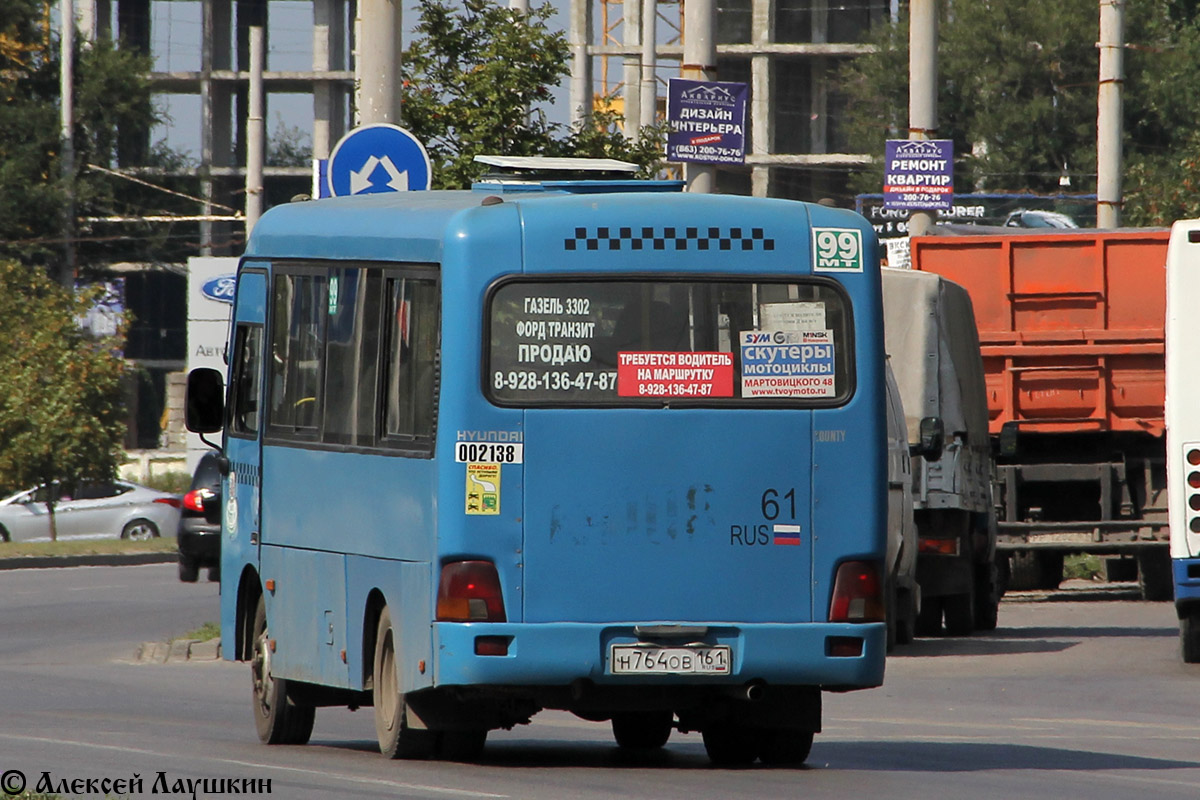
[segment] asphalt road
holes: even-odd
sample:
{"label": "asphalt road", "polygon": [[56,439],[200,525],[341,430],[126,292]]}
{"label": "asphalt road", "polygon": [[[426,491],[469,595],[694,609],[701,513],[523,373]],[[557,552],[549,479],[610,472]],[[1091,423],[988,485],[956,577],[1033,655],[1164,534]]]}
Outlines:
{"label": "asphalt road", "polygon": [[[825,725],[805,769],[711,769],[698,735],[675,735],[660,758],[640,762],[621,757],[606,726],[547,711],[519,730],[493,733],[481,764],[389,762],[377,755],[371,710],[320,709],[310,746],[268,748],[257,743],[251,717],[248,667],[221,662],[152,665],[133,661],[139,643],[177,635],[217,616],[217,588],[211,584],[179,584],[172,565],[16,571],[0,574],[0,783],[8,787],[18,771],[33,790],[46,772],[57,790],[67,781],[142,779],[142,796],[177,796],[190,779],[269,779],[271,797],[529,798],[657,798],[691,800],[738,798],[1080,798],[1193,798],[1200,794],[1200,667],[1181,664],[1171,604],[1135,602],[1004,603],[996,633],[966,640],[921,640],[896,652],[883,689],[825,697]],[[197,797],[225,796],[200,790]]]}

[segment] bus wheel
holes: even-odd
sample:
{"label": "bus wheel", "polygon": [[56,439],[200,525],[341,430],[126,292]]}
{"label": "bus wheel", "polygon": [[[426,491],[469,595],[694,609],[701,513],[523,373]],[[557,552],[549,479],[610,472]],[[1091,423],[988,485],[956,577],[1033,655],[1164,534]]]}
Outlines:
{"label": "bus wheel", "polygon": [[1200,610],[1192,610],[1180,619],[1180,639],[1182,660],[1186,663],[1200,663]]}
{"label": "bus wheel", "polygon": [[811,751],[814,735],[813,731],[806,731],[771,729],[765,729],[758,732],[758,754],[764,764],[772,766],[799,766],[803,764]]}
{"label": "bus wheel", "polygon": [[395,641],[389,609],[384,606],[378,623],[374,661],[374,717],[377,736],[381,752],[385,757],[393,759],[424,759],[432,757],[436,740],[436,735],[427,730],[410,729],[407,725],[406,705],[400,687]]}
{"label": "bus wheel", "polygon": [[617,714],[613,716],[611,723],[615,741],[620,748],[627,750],[644,751],[660,749],[667,743],[674,726],[673,712],[667,711],[633,712]]}
{"label": "bus wheel", "polygon": [[257,733],[262,742],[268,744],[304,744],[309,741],[315,718],[315,707],[296,704],[287,697],[286,680],[273,678],[271,674],[271,653],[264,598],[259,596],[253,627],[253,651],[251,663],[253,686],[253,700]]}
{"label": "bus wheel", "polygon": [[742,767],[751,765],[758,755],[758,742],[752,731],[738,725],[727,722],[712,723],[703,729],[702,735],[706,753],[714,766],[727,767]]}

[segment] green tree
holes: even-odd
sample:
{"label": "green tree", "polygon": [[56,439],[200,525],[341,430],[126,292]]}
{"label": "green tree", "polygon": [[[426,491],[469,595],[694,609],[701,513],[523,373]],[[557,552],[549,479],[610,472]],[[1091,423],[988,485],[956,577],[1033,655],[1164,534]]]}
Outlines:
{"label": "green tree", "polygon": [[[1098,8],[1093,0],[1065,0],[1056,4],[1024,0],[983,0],[943,4],[939,33],[938,135],[955,141],[957,191],[1057,192],[1065,170],[1077,192],[1095,190]],[[1200,155],[1190,137],[1194,124],[1187,111],[1200,99],[1200,54],[1195,3],[1184,0],[1129,0],[1126,11],[1125,158],[1129,169],[1126,183],[1128,220],[1159,223],[1169,203],[1164,193],[1177,180],[1181,162]],[[844,66],[839,76],[848,99],[845,122],[853,150],[882,154],[884,139],[906,136],[908,105],[908,30],[906,18],[896,25],[885,24],[871,34],[878,51]],[[879,191],[882,164],[855,180],[860,191]],[[1158,214],[1147,213],[1153,203]]]}
{"label": "green tree", "polygon": [[404,126],[424,142],[432,163],[435,188],[465,188],[484,171],[473,159],[478,154],[612,157],[633,161],[652,173],[662,161],[661,135],[652,128],[638,145],[621,133],[613,115],[598,115],[592,124],[577,132],[547,120],[538,107],[553,101],[551,90],[568,74],[569,48],[564,35],[546,28],[552,9],[547,3],[522,15],[491,0],[465,0],[459,8],[441,0],[419,0],[417,33],[403,57],[404,98],[401,113]]}
{"label": "green tree", "polygon": [[[4,0],[0,5],[0,129],[0,256],[46,267],[61,266],[69,189],[73,189],[78,217],[136,213],[158,199],[142,188],[88,167],[93,164],[107,168],[117,163],[117,131],[148,130],[158,119],[145,76],[152,66],[149,57],[119,48],[110,42],[79,43],[75,56],[75,173],[68,177],[62,176],[59,107],[59,42],[48,29],[42,0]],[[80,232],[80,263],[103,260],[111,254],[114,236],[92,235],[86,229]]]}
{"label": "green tree", "polygon": [[[0,467],[0,485],[14,489],[58,481],[67,485],[83,479],[113,478],[123,453],[122,445],[126,428],[120,385],[126,365],[122,355],[123,322],[118,336],[98,339],[85,334],[79,323],[95,300],[96,292],[73,293],[52,281],[42,269],[8,261],[0,262],[0,318],[11,322],[0,327]],[[57,537],[53,501],[49,503],[52,539]]]}

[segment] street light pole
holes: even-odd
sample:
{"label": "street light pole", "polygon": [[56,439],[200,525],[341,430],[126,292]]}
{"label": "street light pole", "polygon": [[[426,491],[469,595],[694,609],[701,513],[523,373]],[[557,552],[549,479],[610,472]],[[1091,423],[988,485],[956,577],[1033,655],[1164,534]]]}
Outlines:
{"label": "street light pole", "polygon": [[[937,47],[938,33],[937,0],[910,0],[910,59],[909,140],[928,140],[936,138],[937,124]],[[912,214],[909,220],[909,235],[923,235],[933,227],[933,215],[926,211],[919,211]]]}
{"label": "street light pole", "polygon": [[66,197],[66,206],[64,214],[64,260],[58,274],[58,282],[67,287],[73,287],[76,267],[75,236],[75,191],[74,187],[75,155],[73,142],[74,120],[74,90],[73,79],[75,32],[75,15],[74,0],[61,0],[60,9],[61,25],[60,92],[61,148],[60,158],[62,174]]}
{"label": "street light pole", "polygon": [[[680,75],[685,79],[701,81],[717,81],[715,29],[716,5],[715,0],[688,0],[684,7],[684,49]],[[716,167],[712,165],[687,162],[684,166],[684,175],[688,192],[711,193],[715,191]]]}
{"label": "street light pole", "polygon": [[1099,78],[1097,122],[1097,228],[1115,228],[1120,226],[1122,202],[1122,184],[1121,180],[1123,123],[1122,116],[1124,25],[1125,0],[1100,0]]}

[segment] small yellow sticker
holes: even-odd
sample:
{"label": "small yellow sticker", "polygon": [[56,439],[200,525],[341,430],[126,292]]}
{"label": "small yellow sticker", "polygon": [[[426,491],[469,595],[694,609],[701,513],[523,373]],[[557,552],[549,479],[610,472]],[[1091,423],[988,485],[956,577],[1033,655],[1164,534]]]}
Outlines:
{"label": "small yellow sticker", "polygon": [[470,515],[498,515],[500,511],[500,493],[501,465],[497,463],[467,463],[466,504],[465,514]]}

